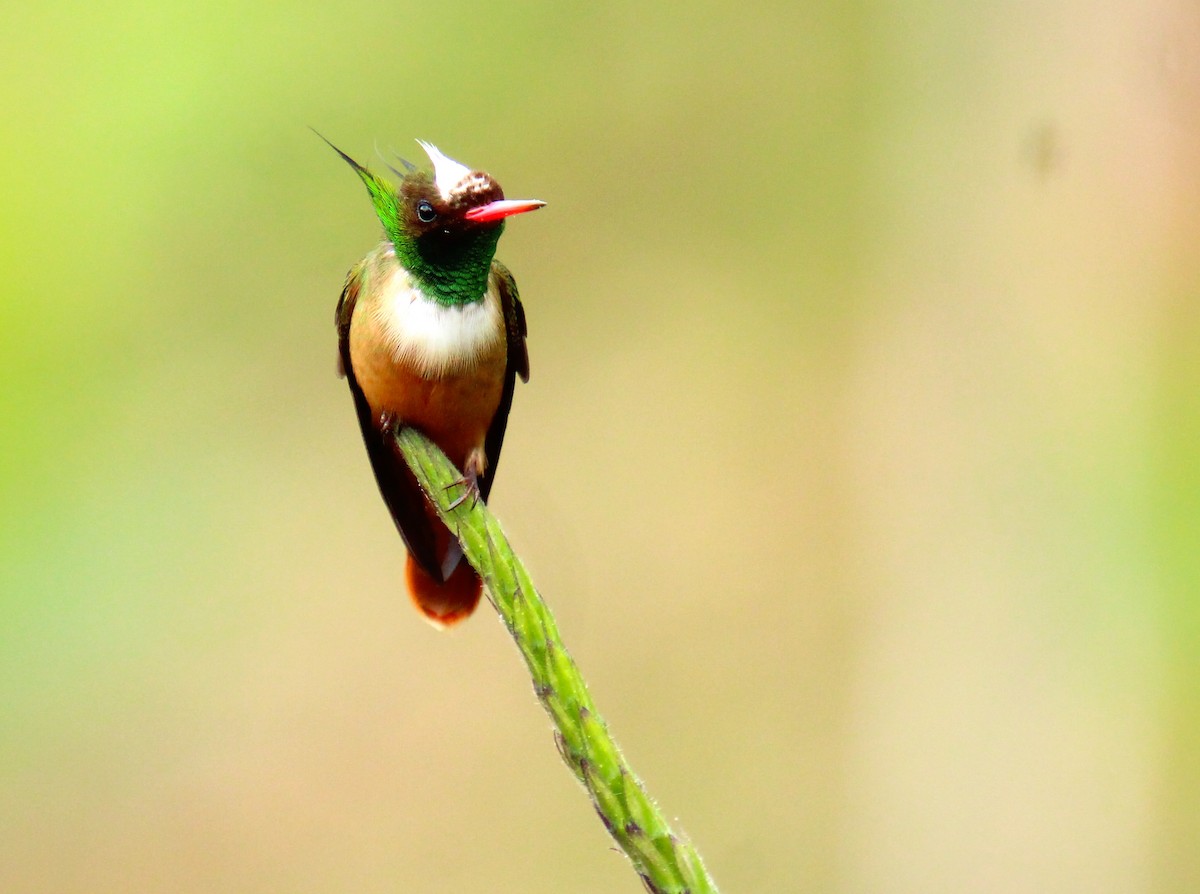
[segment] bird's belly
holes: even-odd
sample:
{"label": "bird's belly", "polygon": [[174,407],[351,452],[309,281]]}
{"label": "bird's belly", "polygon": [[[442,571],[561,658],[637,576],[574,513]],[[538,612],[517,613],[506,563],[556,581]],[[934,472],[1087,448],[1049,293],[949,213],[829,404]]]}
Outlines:
{"label": "bird's belly", "polygon": [[502,350],[488,352],[470,367],[446,372],[430,377],[390,356],[374,353],[354,366],[359,386],[377,418],[384,413],[391,413],[400,422],[418,428],[439,445],[451,460],[461,467],[472,449],[482,448],[488,430],[499,406],[504,384],[506,357]]}

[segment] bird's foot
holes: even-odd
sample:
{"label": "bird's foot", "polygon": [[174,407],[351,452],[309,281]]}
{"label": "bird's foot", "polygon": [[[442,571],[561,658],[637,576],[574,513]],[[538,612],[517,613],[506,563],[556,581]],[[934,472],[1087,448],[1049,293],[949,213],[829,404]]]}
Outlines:
{"label": "bird's foot", "polygon": [[454,509],[461,505],[470,497],[473,509],[481,496],[479,484],[479,478],[486,469],[486,455],[483,450],[477,448],[469,454],[465,463],[463,476],[444,488],[449,490],[455,487],[464,487],[463,492],[450,504],[449,509]]}
{"label": "bird's foot", "polygon": [[383,411],[379,413],[377,423],[379,431],[384,439],[388,439],[393,437],[397,434],[400,422],[398,415],[390,411]]}
{"label": "bird's foot", "polygon": [[470,470],[460,478],[445,487],[445,490],[450,490],[456,487],[463,487],[463,492],[449,504],[448,508],[452,510],[463,504],[470,497],[472,509],[481,497],[477,474]]}

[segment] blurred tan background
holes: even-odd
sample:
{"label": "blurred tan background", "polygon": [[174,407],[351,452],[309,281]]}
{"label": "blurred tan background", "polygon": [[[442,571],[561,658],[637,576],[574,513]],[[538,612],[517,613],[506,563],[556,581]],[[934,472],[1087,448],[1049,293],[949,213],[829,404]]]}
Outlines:
{"label": "blurred tan background", "polygon": [[795,4],[298,4],[285,7],[50,3],[6,13],[0,67],[2,225],[0,552],[0,891],[20,892],[640,891],[558,757],[517,655],[489,607],[449,636],[422,624],[401,592],[402,548],[375,490],[345,385],[334,377],[333,310],[346,270],[379,235],[361,184],[305,126],[313,125],[363,161],[392,146],[419,161],[418,136],[550,207],[509,227],[499,254],[516,273],[530,318],[533,379],[519,390],[493,505],[530,565],[625,752],[728,892],[1176,892],[1200,890],[1200,15],[1195,2]]}

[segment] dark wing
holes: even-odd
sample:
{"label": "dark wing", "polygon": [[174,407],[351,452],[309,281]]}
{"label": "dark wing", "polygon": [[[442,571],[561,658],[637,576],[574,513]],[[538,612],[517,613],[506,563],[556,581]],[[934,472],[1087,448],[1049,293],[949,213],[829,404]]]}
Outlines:
{"label": "dark wing", "polygon": [[518,375],[524,383],[529,380],[529,363],[526,343],[527,333],[526,319],[514,279],[506,267],[498,261],[492,261],[491,275],[495,278],[505,319],[507,339],[507,365],[504,386],[499,406],[487,433],[485,441],[485,450],[488,461],[486,472],[479,480],[480,493],[485,502],[489,495],[498,464],[515,387],[515,380]]}
{"label": "dark wing", "polygon": [[339,369],[344,373],[352,393],[363,437],[379,489],[411,556],[437,582],[443,581],[440,563],[436,555],[434,534],[424,510],[424,495],[409,470],[397,446],[391,430],[383,431],[356,380],[350,356],[350,328],[353,311],[368,266],[361,262],[350,271],[336,310],[335,323],[339,340]]}

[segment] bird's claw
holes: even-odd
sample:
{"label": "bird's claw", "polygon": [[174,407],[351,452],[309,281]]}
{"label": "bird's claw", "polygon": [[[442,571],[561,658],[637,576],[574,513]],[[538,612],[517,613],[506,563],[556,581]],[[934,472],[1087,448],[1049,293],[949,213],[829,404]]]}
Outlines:
{"label": "bird's claw", "polygon": [[444,487],[447,491],[459,486],[463,487],[463,492],[449,504],[448,509],[453,510],[460,506],[469,498],[471,499],[471,509],[475,507],[481,495],[478,483],[478,476],[473,473],[469,473]]}
{"label": "bird's claw", "polygon": [[398,415],[389,411],[382,411],[378,417],[378,428],[384,438],[394,437],[398,432],[400,420]]}

